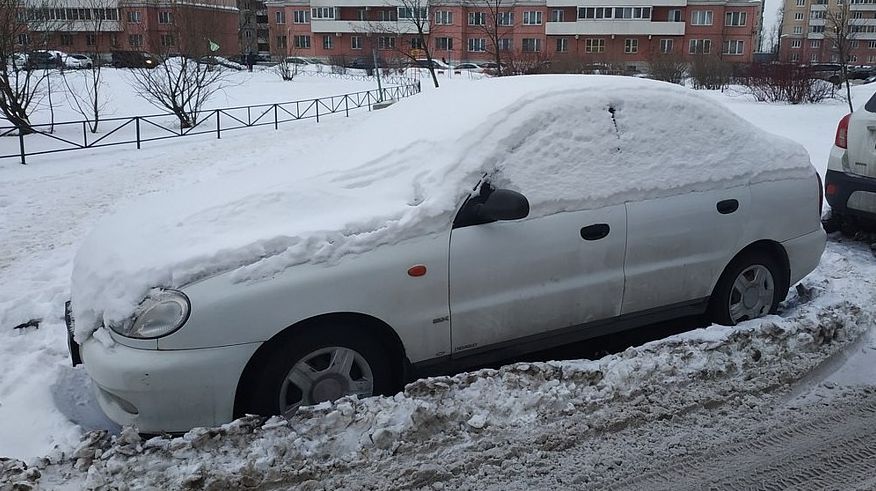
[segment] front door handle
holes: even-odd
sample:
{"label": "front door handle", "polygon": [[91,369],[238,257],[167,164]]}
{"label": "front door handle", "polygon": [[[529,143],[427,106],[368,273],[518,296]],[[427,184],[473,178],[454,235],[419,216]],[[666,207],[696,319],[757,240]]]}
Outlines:
{"label": "front door handle", "polygon": [[720,214],[729,214],[735,212],[739,206],[739,202],[735,199],[726,199],[718,202],[716,206],[717,210]]}
{"label": "front door handle", "polygon": [[609,234],[610,230],[609,224],[601,223],[599,224],[595,224],[584,227],[580,230],[581,237],[585,240],[592,241],[601,239],[605,237]]}

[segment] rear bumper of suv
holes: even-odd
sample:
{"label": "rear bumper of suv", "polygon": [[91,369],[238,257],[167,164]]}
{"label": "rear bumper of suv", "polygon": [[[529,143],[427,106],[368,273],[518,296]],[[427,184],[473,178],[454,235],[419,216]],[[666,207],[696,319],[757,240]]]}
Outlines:
{"label": "rear bumper of suv", "polygon": [[843,215],[852,215],[871,220],[876,221],[876,178],[867,177],[828,169],[825,178],[825,195],[828,202],[834,212]]}

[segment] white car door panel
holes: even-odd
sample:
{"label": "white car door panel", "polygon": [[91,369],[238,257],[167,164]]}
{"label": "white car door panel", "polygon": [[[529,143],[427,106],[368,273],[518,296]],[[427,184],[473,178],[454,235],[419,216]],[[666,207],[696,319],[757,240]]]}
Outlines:
{"label": "white car door panel", "polygon": [[626,210],[622,204],[597,210],[566,212],[540,218],[490,223],[453,229],[450,243],[450,292],[452,344],[454,353],[478,347],[619,315],[623,290],[623,263],[626,229]]}
{"label": "white car door panel", "polygon": [[686,193],[659,199],[627,203],[628,235],[625,268],[626,280],[622,313],[627,314],[704,298],[710,295],[713,283],[736,252],[743,246],[746,218],[749,213],[751,198],[748,185],[723,190]]}

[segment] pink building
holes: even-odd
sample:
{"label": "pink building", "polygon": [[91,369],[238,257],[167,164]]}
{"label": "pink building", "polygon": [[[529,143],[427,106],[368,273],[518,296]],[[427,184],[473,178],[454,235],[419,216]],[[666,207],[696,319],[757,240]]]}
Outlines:
{"label": "pink building", "polygon": [[[840,61],[831,36],[828,18],[830,12],[839,12],[843,5],[841,0],[785,0],[781,29],[779,57],[782,61],[798,63],[835,63]],[[849,63],[855,65],[876,65],[876,0],[849,0],[848,21],[851,26],[849,38],[850,44]]]}
{"label": "pink building", "polygon": [[[434,0],[428,3],[423,0],[422,5],[428,5],[427,12],[430,48],[434,58],[452,62],[493,60],[496,47],[502,54],[503,60],[521,56],[544,60],[569,59],[640,66],[656,53],[687,55],[696,53],[715,54],[730,62],[751,62],[761,25],[761,1],[754,0],[507,0],[507,7],[492,10],[485,1]],[[275,56],[293,55],[326,59],[334,57],[352,58],[370,56],[372,49],[377,49],[380,57],[385,59],[403,57],[401,51],[418,50],[410,14],[399,0],[267,0],[272,50]]]}

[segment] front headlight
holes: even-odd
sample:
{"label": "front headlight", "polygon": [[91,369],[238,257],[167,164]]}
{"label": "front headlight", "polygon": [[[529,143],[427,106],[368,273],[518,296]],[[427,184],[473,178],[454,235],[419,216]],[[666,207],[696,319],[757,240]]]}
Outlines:
{"label": "front headlight", "polygon": [[161,289],[152,293],[143,300],[132,318],[121,325],[112,325],[108,326],[116,333],[126,337],[140,339],[154,339],[169,335],[183,326],[189,317],[190,311],[190,303],[187,297],[180,291],[167,289]]}

